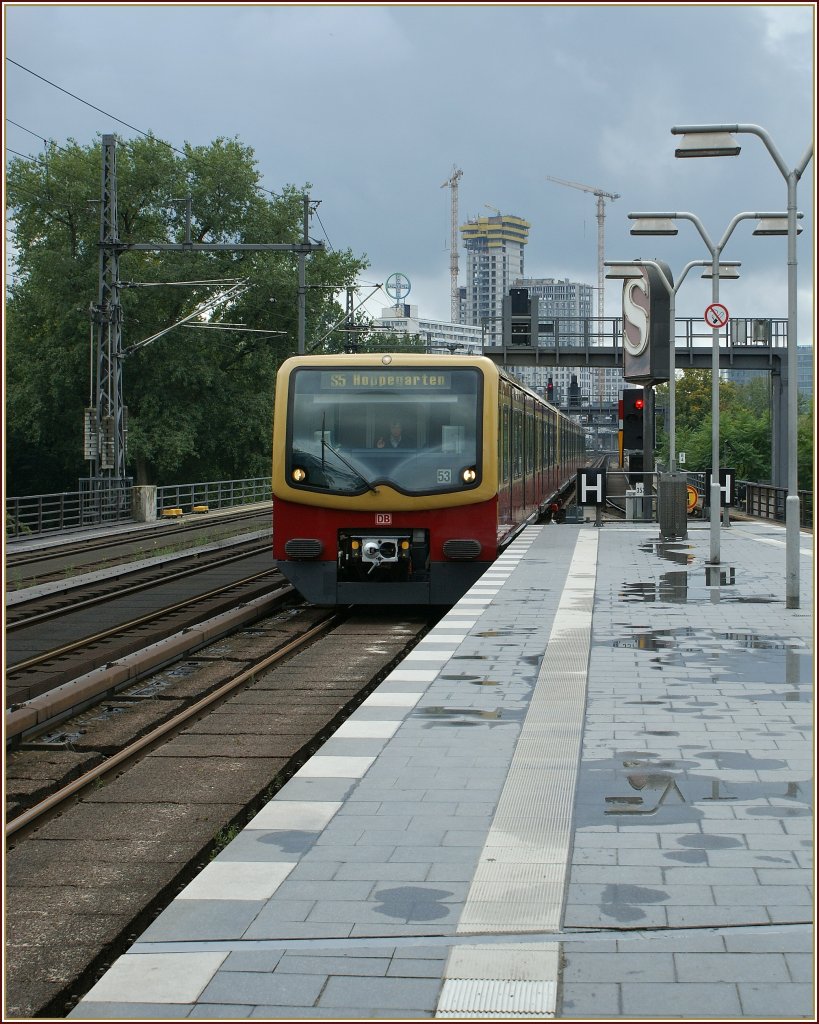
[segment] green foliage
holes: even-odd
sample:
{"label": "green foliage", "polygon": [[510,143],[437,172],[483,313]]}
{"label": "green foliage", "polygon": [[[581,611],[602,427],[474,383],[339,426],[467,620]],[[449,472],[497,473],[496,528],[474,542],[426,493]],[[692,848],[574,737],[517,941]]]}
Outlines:
{"label": "green foliage", "polygon": [[[720,464],[736,469],[737,479],[764,482],[771,480],[771,412],[768,380],[755,378],[742,385],[722,380],[719,384],[720,426]],[[705,471],[710,466],[712,457],[711,372],[706,370],[687,370],[676,383],[676,450],[686,452],[686,470]],[[661,459],[668,461],[668,437],[663,432],[658,439]],[[659,394],[667,393],[667,385],[657,389]]]}
{"label": "green foliage", "polygon": [[813,418],[812,402],[806,401],[797,418],[797,464],[798,488],[813,492],[814,477],[813,470],[814,448],[814,438],[815,434]]}
{"label": "green foliage", "polygon": [[[259,476],[270,473],[272,409],[277,368],[297,347],[297,257],[287,252],[124,252],[121,257],[124,402],[128,409],[128,470],[139,482],[164,483]],[[84,147],[72,140],[37,161],[12,160],[7,171],[7,195],[17,274],[7,294],[7,487],[10,495],[75,489],[77,478],[88,473],[82,454],[82,411],[90,402],[91,304],[98,301],[101,150],[97,142]],[[296,243],[301,240],[304,189],[286,186],[276,198],[260,190],[260,176],[252,150],[235,139],[217,139],[208,146],[184,146],[184,156],[152,137],[117,144],[118,233],[123,242],[163,243],[185,241],[185,195],[192,195],[191,241]],[[344,314],[332,292],[351,284],[366,262],[347,250],[312,254],[307,261],[309,286],[307,296],[307,338],[320,337]],[[214,312],[209,324],[244,324],[248,331],[177,328],[131,355],[130,347],[185,317],[216,289],[203,286],[176,287],[169,283],[213,280],[242,279],[251,286],[231,304]],[[158,281],[163,287],[140,287]]]}

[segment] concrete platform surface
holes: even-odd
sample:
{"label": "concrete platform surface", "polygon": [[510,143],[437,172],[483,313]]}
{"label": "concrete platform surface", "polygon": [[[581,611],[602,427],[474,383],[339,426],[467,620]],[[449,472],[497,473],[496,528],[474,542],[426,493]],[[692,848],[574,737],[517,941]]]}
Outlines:
{"label": "concrete platform surface", "polygon": [[721,530],[722,565],[709,567],[709,526],[690,527],[688,540],[660,544],[656,527],[545,526],[529,528],[245,829],[168,907],[71,1012],[71,1018],[464,1019],[815,1019],[813,945],[813,563],[812,536],[801,536],[801,608],[785,609],[784,529],[743,523]]}

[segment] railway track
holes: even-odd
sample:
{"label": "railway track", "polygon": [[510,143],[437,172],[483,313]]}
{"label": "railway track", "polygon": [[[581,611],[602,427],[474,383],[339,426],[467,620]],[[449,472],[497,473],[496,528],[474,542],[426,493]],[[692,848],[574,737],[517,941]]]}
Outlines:
{"label": "railway track", "polygon": [[[256,541],[231,550],[202,553],[170,565],[159,564],[30,601],[13,605],[7,611],[7,647],[6,708],[13,710],[88,673],[191,629],[197,624],[272,594],[292,591],[273,567],[269,546]],[[190,646],[196,646],[196,638],[191,634]]]}
{"label": "railway track", "polygon": [[265,507],[228,514],[190,520],[168,520],[122,532],[102,535],[91,534],[82,539],[74,538],[61,543],[57,541],[35,549],[27,548],[16,541],[9,542],[6,551],[6,588],[10,592],[53,581],[64,581],[83,571],[121,564],[130,559],[151,557],[161,553],[170,554],[184,546],[193,547],[204,540],[212,542],[226,540],[247,532],[266,529],[271,532],[271,503]]}
{"label": "railway track", "polygon": [[6,885],[7,943],[6,955],[7,1013],[11,1016],[64,1016],[112,959],[121,953],[223,844],[255,814],[431,626],[426,613],[346,613],[319,637],[308,630],[328,628],[326,611],[290,608],[199,652],[196,657],[74,721],[63,723],[64,743],[24,743],[8,756],[8,781],[18,801],[9,824]]}

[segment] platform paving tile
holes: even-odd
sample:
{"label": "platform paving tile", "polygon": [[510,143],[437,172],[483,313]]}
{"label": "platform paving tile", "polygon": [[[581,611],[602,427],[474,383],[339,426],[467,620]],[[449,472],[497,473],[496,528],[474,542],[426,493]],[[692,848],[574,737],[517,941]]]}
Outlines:
{"label": "platform paving tile", "polygon": [[[737,566],[736,582],[718,589],[704,587],[709,532],[701,527],[666,552],[656,545],[656,529],[600,530],[583,748],[576,792],[573,853],[562,922],[563,929],[603,929],[601,938],[564,941],[560,1017],[645,1017],[673,1008],[672,1018],[808,1014],[811,996],[811,841],[812,705],[774,699],[811,683],[811,615],[786,613],[781,597],[784,545],[756,543],[764,529],[745,525],[724,533],[725,561]],[[277,865],[269,900],[183,899],[159,917],[136,945],[178,939],[247,942],[245,951],[234,946],[189,1010],[191,1016],[278,1018],[431,1018],[435,1012],[448,954],[544,656],[578,527],[528,530],[467,599],[457,604],[271,803],[269,812],[218,855],[221,868],[240,862],[253,891],[255,864]],[[669,572],[688,573],[687,603],[630,601],[625,584],[655,581]],[[286,801],[314,806],[320,821],[287,817]],[[320,939],[337,939],[332,948],[316,949]],[[173,909],[188,904],[187,920]],[[673,561],[683,550],[688,565]],[[441,945],[419,945],[436,936]]]}
{"label": "platform paving tile", "polygon": [[184,941],[195,935],[197,941],[208,940],[240,939],[250,924],[267,904],[262,900],[251,901],[187,900],[176,900],[140,935],[140,942]]}
{"label": "platform paving tile", "polygon": [[[187,1016],[190,1018],[214,1020],[241,1019],[250,1018],[252,1009],[251,1005],[231,1004],[213,1004],[200,1002],[195,1005]],[[283,1012],[280,1016],[287,1016]]]}
{"label": "platform paving tile", "polygon": [[776,953],[733,954],[707,953],[685,953],[674,954],[674,961],[678,980],[682,982],[711,982],[716,981],[736,983],[764,979],[771,982],[786,982],[790,979],[784,954]]}
{"label": "platform paving tile", "polygon": [[437,980],[418,978],[372,978],[359,980],[346,977],[329,977],[320,998],[319,1005],[325,1007],[357,1006],[360,1012],[380,1006],[390,1007],[392,1011],[417,1010],[432,1012],[436,1005],[441,983]]}
{"label": "platform paving tile", "polygon": [[349,976],[386,977],[392,960],[389,956],[378,956],[364,957],[351,954],[345,955],[325,956],[293,953],[287,952],[276,968],[278,974],[319,974],[326,977],[339,974]]}
{"label": "platform paving tile", "polygon": [[309,1006],[315,1002],[327,982],[327,976],[314,974],[286,974],[277,970],[270,974],[258,972],[217,972],[201,995],[202,1001],[213,1003],[234,1003],[239,1002],[253,1006],[266,1003],[292,1007]]}
{"label": "platform paving tile", "polygon": [[81,1019],[97,1019],[107,1021],[127,1019],[135,1020],[150,1019],[184,1019],[192,1015],[198,1004],[193,1003],[160,1003],[129,1001],[91,1001],[86,997],[82,1002],[81,1011],[76,1010],[69,1012],[68,1017],[77,1017]]}

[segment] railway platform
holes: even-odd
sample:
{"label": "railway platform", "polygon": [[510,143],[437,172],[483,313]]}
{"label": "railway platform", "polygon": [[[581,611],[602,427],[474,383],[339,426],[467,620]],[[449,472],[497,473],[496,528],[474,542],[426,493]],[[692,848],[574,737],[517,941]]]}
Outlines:
{"label": "railway platform", "polygon": [[813,537],[801,534],[801,608],[784,609],[784,530],[745,522],[722,530],[722,566],[710,567],[708,525],[690,527],[687,540],[661,544],[656,527],[571,525],[530,527],[224,850],[190,883],[70,1012],[74,1019],[432,1019],[814,1019],[812,800]]}

